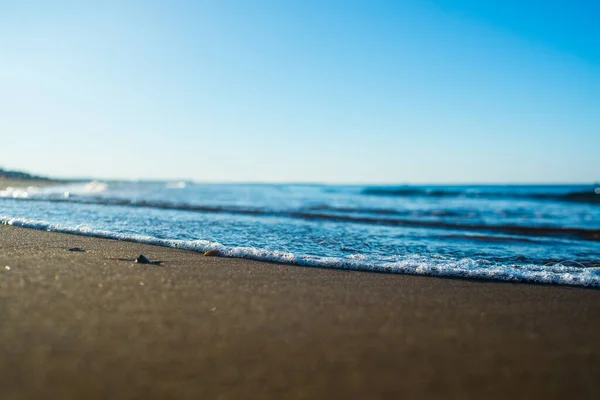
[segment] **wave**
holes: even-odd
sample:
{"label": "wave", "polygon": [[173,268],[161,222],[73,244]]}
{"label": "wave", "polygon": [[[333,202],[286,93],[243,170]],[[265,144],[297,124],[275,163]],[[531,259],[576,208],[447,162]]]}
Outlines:
{"label": "wave", "polygon": [[306,208],[305,211],[322,213],[321,212],[343,213],[354,214],[392,215],[397,216],[426,217],[467,217],[472,218],[474,210],[469,210],[460,212],[451,210],[407,210],[387,209],[375,208],[353,207],[341,207],[322,204]]}
{"label": "wave", "polygon": [[248,247],[228,247],[216,242],[201,240],[190,241],[161,239],[140,235],[130,235],[94,229],[83,226],[70,227],[43,221],[14,218],[0,216],[0,223],[19,227],[135,242],[200,252],[216,249],[224,256],[304,266],[349,270],[444,277],[493,280],[498,281],[555,284],[588,287],[600,287],[600,267],[585,267],[563,263],[548,265],[527,264],[521,265],[500,265],[491,261],[471,258],[454,259],[439,257],[414,256],[401,256],[391,261],[363,255],[350,255],[345,258],[298,255],[289,252],[273,251]]}
{"label": "wave", "polygon": [[443,198],[447,197],[468,198],[497,199],[527,199],[556,201],[573,202],[600,205],[600,188],[594,188],[584,191],[576,191],[564,193],[545,193],[506,191],[473,190],[463,189],[459,190],[449,189],[419,188],[409,187],[367,187],[360,192],[364,195],[398,197],[422,197]]}
{"label": "wave", "polygon": [[306,208],[307,211],[315,211],[319,212],[323,211],[328,212],[356,213],[361,213],[383,215],[402,215],[407,213],[399,210],[391,209],[369,208],[340,207],[325,205],[327,204],[321,204]]}
{"label": "wave", "polygon": [[[600,229],[565,227],[470,224],[447,221],[404,218],[385,218],[372,216],[348,215],[313,212],[309,210],[285,211],[246,207],[226,206],[195,205],[143,200],[137,201],[118,199],[91,197],[83,197],[79,198],[72,196],[68,198],[29,198],[9,199],[13,201],[28,201],[85,204],[161,209],[194,212],[215,213],[292,218],[317,221],[327,221],[343,223],[354,223],[400,227],[441,229],[459,231],[488,232],[522,236],[545,237],[600,242]],[[442,216],[434,212],[428,216],[436,217]],[[344,207],[337,210],[349,210]]]}
{"label": "wave", "polygon": [[548,237],[594,241],[600,241],[600,230],[594,229],[558,227],[518,226],[502,226],[478,224],[461,224],[439,221],[430,221],[403,219],[384,219],[364,217],[310,214],[293,212],[287,215],[308,219],[312,219],[327,220],[339,222],[348,222],[374,224],[403,227],[409,227],[443,229],[467,231],[477,231],[492,232],[515,235],[526,236]]}

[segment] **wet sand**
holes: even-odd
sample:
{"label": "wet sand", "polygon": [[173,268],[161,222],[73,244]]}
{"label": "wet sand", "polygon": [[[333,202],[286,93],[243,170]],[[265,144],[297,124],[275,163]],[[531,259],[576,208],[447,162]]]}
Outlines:
{"label": "wet sand", "polygon": [[[597,398],[600,388],[600,290],[565,287],[485,282],[319,269],[204,256],[193,252],[138,244],[25,229],[0,224],[0,399],[138,398],[151,399],[326,398],[546,398]],[[163,263],[157,266],[118,260],[135,258],[140,252]],[[81,247],[85,252],[68,252],[68,248]]]}
{"label": "wet sand", "polygon": [[26,188],[32,186],[38,187],[54,185],[61,184],[61,181],[47,180],[35,180],[37,179],[29,180],[7,179],[0,177],[0,190],[6,189],[7,187],[20,188]]}

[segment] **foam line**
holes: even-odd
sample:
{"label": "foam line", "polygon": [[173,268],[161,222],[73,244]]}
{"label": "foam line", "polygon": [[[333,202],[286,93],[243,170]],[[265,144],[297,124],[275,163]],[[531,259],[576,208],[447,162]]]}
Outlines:
{"label": "foam line", "polygon": [[408,256],[394,261],[382,260],[363,255],[348,256],[347,258],[297,255],[288,252],[272,251],[248,247],[226,247],[219,243],[206,240],[196,240],[192,241],[160,239],[141,235],[129,235],[81,226],[70,227],[37,220],[0,216],[0,223],[20,227],[126,241],[204,252],[213,249],[219,250],[224,256],[305,266],[351,270],[446,277],[453,277],[502,281],[552,284],[591,287],[600,287],[600,268],[583,268],[578,266],[557,264],[549,266],[531,264],[519,265],[499,265],[488,261],[469,258],[457,259],[437,258],[422,256]]}

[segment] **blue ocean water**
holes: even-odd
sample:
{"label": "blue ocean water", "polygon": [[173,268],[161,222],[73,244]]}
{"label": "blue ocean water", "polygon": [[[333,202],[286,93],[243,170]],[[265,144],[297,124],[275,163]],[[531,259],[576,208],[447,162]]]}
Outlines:
{"label": "blue ocean water", "polygon": [[354,186],[291,184],[197,184],[189,182],[94,182],[0,191],[0,222],[33,228],[136,241],[201,251],[219,249],[223,255],[304,265],[372,271],[589,286],[600,286],[600,188],[591,185],[533,186]]}

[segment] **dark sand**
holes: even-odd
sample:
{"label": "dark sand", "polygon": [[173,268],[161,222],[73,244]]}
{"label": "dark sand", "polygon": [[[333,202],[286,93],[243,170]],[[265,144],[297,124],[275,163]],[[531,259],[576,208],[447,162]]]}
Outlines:
{"label": "dark sand", "polygon": [[[600,398],[600,290],[567,287],[498,283],[330,270],[272,264],[235,259],[211,258],[191,252],[131,243],[45,232],[0,225],[0,399],[231,399],[262,398],[325,399],[332,398],[377,399],[453,398],[460,399]],[[163,262],[161,266],[142,265],[116,259],[136,257],[140,253]],[[73,246],[86,249],[84,253],[66,251]]]}
{"label": "dark sand", "polygon": [[46,180],[39,180],[35,179],[29,180],[25,180],[7,179],[0,177],[0,190],[4,189],[8,187],[19,188],[24,188],[32,186],[39,187],[54,185],[60,184],[60,181]]}

